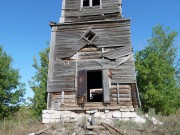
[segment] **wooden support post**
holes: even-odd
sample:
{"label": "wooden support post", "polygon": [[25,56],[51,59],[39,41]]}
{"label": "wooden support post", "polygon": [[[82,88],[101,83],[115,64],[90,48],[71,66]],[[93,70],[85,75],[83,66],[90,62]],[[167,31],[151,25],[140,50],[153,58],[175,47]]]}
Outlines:
{"label": "wooden support post", "polygon": [[64,23],[65,21],[65,6],[66,0],[62,0],[62,7],[61,16],[59,20],[60,23]]}
{"label": "wooden support post", "polygon": [[117,83],[117,102],[119,105],[119,83]]}
{"label": "wooden support post", "polygon": [[75,69],[76,67],[75,72],[75,91],[77,91],[77,82],[78,72],[78,68],[77,70],[78,66],[78,57],[79,53],[77,51],[76,56],[76,65]]}
{"label": "wooden support post", "polygon": [[81,11],[82,6],[83,8],[83,0],[81,0],[80,9],[80,13]]}
{"label": "wooden support post", "polygon": [[51,100],[52,96],[51,97],[52,93],[48,93],[47,98],[47,110],[50,110],[51,109],[52,99]]}
{"label": "wooden support post", "polygon": [[102,0],[100,0],[100,9],[102,9]]}
{"label": "wooden support post", "polygon": [[64,91],[63,90],[61,94],[62,100],[61,98],[61,103],[64,103]]}
{"label": "wooden support post", "polygon": [[136,87],[136,84],[131,84],[131,91],[132,99],[133,107],[136,108],[138,107],[138,103],[139,99],[138,101],[138,95]]}
{"label": "wooden support post", "polygon": [[104,51],[104,48],[102,46],[101,51],[101,55],[102,59],[104,59],[103,55]]}
{"label": "wooden support post", "polygon": [[108,70],[103,70],[103,93],[104,103],[109,103],[110,101],[110,97],[109,84],[108,74]]}
{"label": "wooden support post", "polygon": [[136,84],[136,89],[137,93],[138,103],[139,107],[141,107],[141,102],[140,98],[139,91],[137,84],[137,81]]}
{"label": "wooden support post", "polygon": [[95,126],[96,124],[94,114],[93,114],[91,118],[91,126]]}

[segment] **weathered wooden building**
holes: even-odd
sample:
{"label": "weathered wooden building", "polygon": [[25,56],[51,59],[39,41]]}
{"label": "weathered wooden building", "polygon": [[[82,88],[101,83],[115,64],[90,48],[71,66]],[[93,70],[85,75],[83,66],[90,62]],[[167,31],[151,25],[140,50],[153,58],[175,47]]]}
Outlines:
{"label": "weathered wooden building", "polygon": [[135,67],[131,42],[130,23],[130,19],[123,18],[122,13],[122,4],[121,0],[62,0],[62,10],[59,24],[57,23],[49,22],[52,29],[51,36],[50,57],[47,86],[48,100],[47,109],[58,110],[72,110],[76,111],[85,110],[115,110],[123,108],[137,108],[138,104],[138,96],[136,84]]}

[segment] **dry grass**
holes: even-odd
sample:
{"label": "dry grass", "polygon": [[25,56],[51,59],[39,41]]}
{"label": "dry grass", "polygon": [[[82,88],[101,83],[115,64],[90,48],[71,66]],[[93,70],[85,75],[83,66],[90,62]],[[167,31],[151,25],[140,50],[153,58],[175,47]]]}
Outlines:
{"label": "dry grass", "polygon": [[40,122],[36,121],[37,120],[33,121],[29,119],[27,119],[23,121],[17,121],[13,119],[10,120],[4,120],[0,122],[0,135],[24,135],[30,133],[34,131],[37,131],[42,128],[42,124],[41,126]]}
{"label": "dry grass", "polygon": [[36,118],[34,118],[31,116],[30,115],[29,110],[25,109],[22,110],[20,110],[17,114],[16,113],[14,117],[7,118],[3,120],[0,121],[0,135],[26,135],[34,131],[37,131],[43,127],[45,125],[42,125],[40,119]]}
{"label": "dry grass", "polygon": [[116,121],[114,122],[115,126],[121,130],[126,135],[130,135],[128,134],[135,135],[143,135],[141,134],[148,135],[180,135],[180,110],[177,111],[176,114],[173,114],[169,116],[155,115],[151,109],[151,113],[150,111],[149,116],[151,115],[151,116],[155,117],[164,124],[158,125],[154,125],[152,121],[148,120],[147,120],[145,124],[138,124],[134,122],[130,121]]}
{"label": "dry grass", "polygon": [[[123,135],[143,135],[141,134],[148,135],[180,135],[180,110],[175,114],[173,114],[169,116],[155,115],[154,111],[152,110],[151,109],[148,115],[152,117],[155,117],[163,123],[164,124],[158,125],[154,125],[152,121],[148,120],[147,120],[145,124],[138,124],[134,122],[130,121],[114,121],[115,127],[121,129],[119,130],[125,134]],[[46,129],[48,127],[45,125],[41,124],[41,120],[36,118],[34,118],[30,115],[28,110],[18,112],[13,118],[5,119],[1,121],[0,122],[0,135],[26,135],[30,133],[36,132],[42,129]],[[80,130],[79,128],[84,128],[81,126],[85,124],[83,120],[82,123],[64,123],[63,125],[60,123],[49,125],[54,132],[54,130],[58,133],[71,134],[74,132],[78,133],[82,132],[83,135],[84,130]]]}

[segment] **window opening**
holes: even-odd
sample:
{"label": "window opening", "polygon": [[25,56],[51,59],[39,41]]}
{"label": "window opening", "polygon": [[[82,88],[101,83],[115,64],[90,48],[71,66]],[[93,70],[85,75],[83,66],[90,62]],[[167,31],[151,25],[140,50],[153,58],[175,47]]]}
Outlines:
{"label": "window opening", "polygon": [[83,40],[84,39],[89,42],[91,43],[95,38],[97,36],[96,33],[89,29],[88,32],[87,30],[83,36]]}
{"label": "window opening", "polygon": [[103,97],[102,82],[102,72],[101,70],[98,70],[94,71],[87,71],[87,102],[103,102]]}
{"label": "window opening", "polygon": [[100,5],[100,0],[92,0],[92,6],[96,6]]}
{"label": "window opening", "polygon": [[89,0],[83,0],[83,7],[91,6],[90,5],[90,4]]}
{"label": "window opening", "polygon": [[85,38],[89,40],[90,42],[92,40],[95,35],[96,34],[91,31],[89,31],[86,35],[85,33]]}

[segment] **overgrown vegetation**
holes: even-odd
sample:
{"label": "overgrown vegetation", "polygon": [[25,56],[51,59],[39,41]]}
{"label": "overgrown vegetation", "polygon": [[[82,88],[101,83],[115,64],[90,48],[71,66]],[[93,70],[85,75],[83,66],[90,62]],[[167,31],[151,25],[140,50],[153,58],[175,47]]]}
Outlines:
{"label": "overgrown vegetation", "polygon": [[34,132],[39,130],[44,127],[43,126],[42,124],[41,126],[41,120],[36,117],[36,118],[31,114],[31,110],[30,109],[26,107],[22,107],[18,112],[14,114],[15,115],[1,120],[0,121],[0,135],[24,135],[32,132],[33,130]]}
{"label": "overgrown vegetation", "polygon": [[1,46],[0,47],[0,119],[2,119],[11,116],[16,112],[18,111],[23,100],[23,97],[25,93],[25,89],[24,84],[20,82],[20,77],[19,72],[18,70],[13,68],[12,63],[13,63],[13,59],[5,52]]}
{"label": "overgrown vegetation", "polygon": [[155,115],[153,109],[149,109],[152,111],[148,112],[148,114],[149,116],[157,118],[163,124],[156,124],[158,125],[153,124],[153,122],[147,119],[145,124],[139,124],[132,121],[122,121],[118,120],[114,121],[115,127],[119,128],[123,134],[124,133],[126,135],[132,134],[135,135],[139,135],[143,134],[148,135],[179,135],[180,133],[180,110],[179,110],[174,114],[172,114],[168,116],[159,115]]}
{"label": "overgrown vegetation", "polygon": [[32,110],[34,115],[36,116],[40,116],[42,114],[42,110],[45,109],[46,109],[47,97],[46,91],[47,89],[47,77],[48,71],[49,53],[49,47],[43,50],[39,53],[40,61],[41,62],[38,62],[36,57],[34,57],[34,61],[33,68],[37,69],[35,74],[33,78],[32,76],[32,80],[29,83],[35,95],[34,96],[31,100],[32,104]]}
{"label": "overgrown vegetation", "polygon": [[[81,125],[83,128],[83,123],[79,125],[78,123],[64,123],[64,125],[61,124],[63,123],[57,123],[46,125],[42,125],[40,119],[34,118],[32,114],[30,112],[29,108],[22,108],[19,112],[14,115],[16,116],[9,119],[5,119],[1,121],[0,122],[0,134],[3,135],[23,135],[31,133],[35,133],[43,129],[44,131],[49,127],[47,131],[45,132],[50,135],[54,134],[56,132],[53,132],[55,129],[57,134],[72,134],[75,132],[79,133],[83,133],[87,131],[83,130],[84,128],[80,130]],[[150,109],[148,113],[149,117],[154,117],[159,120],[163,124],[153,124],[153,122],[147,119],[145,124],[140,124],[130,121],[115,120],[114,122],[114,126],[120,130],[124,135],[130,135],[128,134],[139,135],[145,134],[154,135],[166,135],[164,134],[171,135],[179,135],[180,133],[180,110],[179,110],[174,114],[167,116],[160,115],[156,115],[154,109]],[[96,132],[98,131],[93,131]]]}
{"label": "overgrown vegetation", "polygon": [[151,108],[155,109],[156,113],[168,114],[173,113],[180,107],[179,98],[180,100],[180,93],[179,78],[179,69],[177,61],[176,63],[177,57],[177,49],[175,45],[174,44],[175,39],[177,35],[177,32],[172,31],[171,32],[169,28],[163,28],[163,27],[159,25],[153,28],[152,38],[148,40],[148,45],[144,50],[140,51],[137,52],[135,56],[136,62],[137,79],[142,105],[143,110],[146,112]]}

